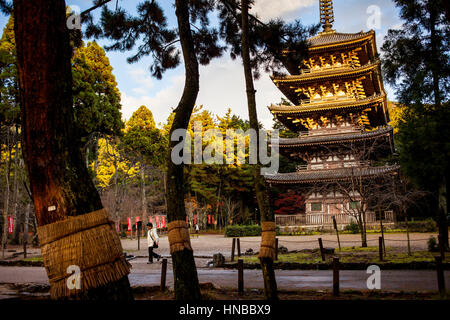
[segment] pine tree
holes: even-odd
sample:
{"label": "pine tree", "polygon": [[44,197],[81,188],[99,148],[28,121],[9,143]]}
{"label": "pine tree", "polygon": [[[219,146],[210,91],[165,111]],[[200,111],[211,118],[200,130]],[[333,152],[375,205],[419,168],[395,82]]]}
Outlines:
{"label": "pine tree", "polygon": [[437,220],[439,227],[439,234],[448,248],[449,243],[448,236],[447,205],[447,187],[449,179],[448,155],[449,151],[447,138],[448,132],[450,85],[450,48],[449,44],[450,34],[449,22],[445,5],[446,1],[438,0],[394,0],[400,11],[400,15],[404,22],[401,29],[389,30],[382,47],[384,55],[383,68],[386,80],[396,89],[398,101],[404,107],[402,120],[399,125],[397,137],[400,154],[400,163],[407,176],[417,184],[427,189],[435,194],[437,199]]}
{"label": "pine tree", "polygon": [[[28,172],[38,225],[42,226],[66,219],[70,216],[76,216],[102,209],[102,204],[98,193],[90,177],[80,152],[81,142],[77,135],[74,121],[72,87],[71,52],[68,30],[66,26],[65,1],[45,0],[37,2],[32,1],[14,0],[15,37],[17,50],[17,61],[20,84],[20,100],[23,136],[23,151]],[[114,299],[129,300],[133,298],[127,275],[99,287],[81,290],[77,298],[94,300]],[[85,252],[83,257],[77,257],[81,262],[90,254]],[[110,252],[104,252],[105,257]],[[103,256],[100,251],[98,256]]]}
{"label": "pine tree", "polygon": [[74,113],[79,133],[85,143],[88,136],[94,133],[108,135],[120,135],[121,130],[124,126],[121,116],[121,112],[120,95],[114,75],[112,73],[112,68],[104,50],[94,41],[80,47],[76,49],[72,61],[73,88],[74,102]]}
{"label": "pine tree", "polygon": [[[292,74],[298,74],[298,63],[305,54],[307,49],[306,36],[316,31],[317,27],[306,29],[297,21],[291,24],[285,24],[282,20],[271,21],[267,24],[263,23],[253,16],[249,15],[249,8],[255,2],[251,0],[221,0],[218,7],[221,12],[221,35],[231,47],[231,58],[241,57],[243,62],[250,124],[250,128],[259,133],[259,126],[256,108],[256,92],[254,86],[254,78],[259,78],[261,69],[267,72],[278,72],[283,66]],[[275,218],[263,177],[260,173],[261,167],[259,163],[254,166],[254,177],[256,197],[261,217],[261,222],[274,222]],[[260,260],[265,286],[265,295],[268,300],[278,300],[277,287],[273,265],[273,258],[263,256]],[[275,239],[270,239],[273,243],[275,243]],[[264,142],[258,141],[258,145]]]}
{"label": "pine tree", "polygon": [[[174,28],[168,27],[166,18],[158,2],[154,1],[142,1],[137,7],[138,15],[134,17],[120,8],[113,12],[104,6],[102,12],[101,25],[95,25],[89,16],[90,23],[87,34],[111,39],[114,43],[105,49],[128,51],[138,46],[137,53],[128,58],[128,62],[133,63],[146,56],[151,54],[154,58],[149,69],[153,76],[160,79],[166,70],[174,68],[180,64],[180,53],[175,44],[180,42],[185,69],[186,80],[182,96],[174,112],[174,116],[169,136],[177,129],[187,129],[199,90],[199,63],[208,64],[212,58],[222,55],[222,48],[217,44],[218,32],[209,26],[208,13],[214,9],[213,0],[197,0],[193,1],[175,0],[175,11],[178,25]],[[172,253],[176,299],[197,300],[201,298],[196,269],[192,250],[186,249]],[[184,198],[179,196],[184,194],[184,164],[176,165],[170,159],[171,150],[176,146],[177,141],[169,141],[169,148],[167,156],[167,171],[166,192],[168,216],[169,222],[176,221],[185,221],[186,217]],[[196,26],[193,31],[192,25]]]}

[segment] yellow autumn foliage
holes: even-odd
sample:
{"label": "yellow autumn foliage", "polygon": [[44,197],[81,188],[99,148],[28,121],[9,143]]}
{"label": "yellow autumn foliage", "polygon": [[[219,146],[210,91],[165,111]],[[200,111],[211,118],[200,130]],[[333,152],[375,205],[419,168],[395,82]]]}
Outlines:
{"label": "yellow autumn foliage", "polygon": [[[130,161],[123,159],[115,146],[111,144],[105,139],[101,138],[98,142],[98,153],[97,174],[96,176],[98,184],[101,188],[106,188],[114,183],[114,176],[116,172],[115,166],[115,162],[117,162],[117,169],[120,176],[123,177],[133,178],[137,177],[140,171],[139,167],[139,163],[132,164]],[[91,168],[94,169],[94,161],[90,165]]]}

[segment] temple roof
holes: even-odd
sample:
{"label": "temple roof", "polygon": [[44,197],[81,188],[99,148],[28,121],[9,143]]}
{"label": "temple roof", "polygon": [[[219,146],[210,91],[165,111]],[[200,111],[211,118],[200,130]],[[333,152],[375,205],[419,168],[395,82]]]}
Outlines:
{"label": "temple roof", "polygon": [[359,74],[374,70],[378,68],[380,64],[379,60],[367,64],[356,68],[349,67],[345,67],[332,69],[327,69],[313,72],[309,73],[305,73],[298,75],[276,76],[271,77],[273,82],[277,84],[279,83],[306,82],[310,82],[312,81],[317,82],[323,79],[331,79],[336,77],[355,76]]}
{"label": "temple roof", "polygon": [[329,182],[350,180],[352,176],[355,177],[369,178],[395,172],[399,170],[400,166],[396,165],[385,165],[387,166],[371,167],[353,167],[329,169],[313,170],[302,170],[292,173],[286,173],[269,175],[265,175],[264,177],[267,183],[282,184],[295,184],[321,182]]}
{"label": "temple roof", "polygon": [[318,35],[309,39],[308,40],[310,45],[309,50],[313,51],[320,49],[324,47],[336,47],[362,41],[363,40],[374,38],[375,31],[371,30],[367,32],[362,31],[358,33],[341,33],[335,32],[325,33],[321,33]]}
{"label": "temple roof", "polygon": [[389,125],[384,128],[372,131],[366,131],[349,133],[345,133],[332,135],[308,136],[296,138],[280,138],[278,143],[279,147],[287,147],[306,146],[316,144],[327,144],[340,143],[346,141],[356,141],[369,139],[378,137],[384,135],[388,135],[392,134],[393,129]]}
{"label": "temple roof", "polygon": [[270,111],[275,114],[297,114],[313,112],[322,111],[327,111],[337,109],[343,109],[348,108],[368,105],[374,103],[381,102],[385,101],[385,94],[378,94],[365,98],[366,99],[352,100],[347,99],[326,101],[322,100],[308,104],[309,105],[293,106],[273,105],[269,107]]}

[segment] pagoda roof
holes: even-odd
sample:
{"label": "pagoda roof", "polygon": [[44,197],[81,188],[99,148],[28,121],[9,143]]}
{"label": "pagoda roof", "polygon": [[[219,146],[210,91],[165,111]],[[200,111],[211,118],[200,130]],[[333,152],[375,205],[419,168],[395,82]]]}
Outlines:
{"label": "pagoda roof", "polygon": [[377,69],[380,64],[380,60],[375,61],[359,67],[354,68],[350,67],[344,67],[331,69],[326,69],[318,71],[307,73],[303,73],[299,75],[273,76],[271,77],[273,82],[278,85],[278,83],[286,83],[293,84],[291,83],[317,82],[320,80],[330,79],[338,77],[340,78],[348,76],[355,76]]}
{"label": "pagoda roof", "polygon": [[310,103],[306,105],[297,106],[293,106],[273,105],[268,108],[274,114],[298,114],[315,112],[320,111],[326,111],[338,109],[344,109],[348,108],[364,106],[380,102],[385,102],[386,96],[384,93],[371,96],[364,99],[353,100],[347,99],[325,101],[327,100],[321,100],[317,102]]}
{"label": "pagoda roof", "polygon": [[317,136],[311,135],[303,137],[293,138],[280,138],[278,141],[278,146],[282,148],[291,147],[306,146],[318,144],[322,145],[327,144],[341,143],[347,141],[357,141],[371,139],[381,136],[386,135],[391,135],[393,131],[393,127],[387,126],[378,130],[370,131],[364,131],[348,133],[323,135]]}
{"label": "pagoda roof", "polygon": [[347,181],[353,176],[365,178],[369,178],[395,172],[399,170],[400,166],[396,165],[385,165],[387,166],[371,167],[353,167],[330,169],[308,170],[302,170],[291,173],[285,173],[269,175],[265,175],[264,177],[267,183],[282,184],[302,184],[320,182]]}
{"label": "pagoda roof", "polygon": [[372,39],[376,36],[374,30],[371,30],[367,32],[351,33],[327,32],[323,32],[316,36],[309,39],[308,40],[310,46],[309,49],[311,51],[319,50],[325,48],[338,47],[360,42]]}

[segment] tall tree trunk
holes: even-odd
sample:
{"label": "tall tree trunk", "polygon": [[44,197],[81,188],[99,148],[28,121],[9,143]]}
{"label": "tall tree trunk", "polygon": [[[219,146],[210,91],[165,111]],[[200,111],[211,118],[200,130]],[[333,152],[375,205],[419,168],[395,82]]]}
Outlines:
{"label": "tall tree trunk", "polygon": [[[179,34],[183,55],[185,67],[185,84],[182,96],[175,111],[175,115],[169,136],[177,129],[187,129],[188,125],[197,97],[199,90],[199,68],[190,27],[189,5],[188,1],[182,0],[176,0],[175,3]],[[199,287],[197,271],[192,250],[186,248],[179,251],[173,251],[172,256],[174,281],[175,299],[180,300],[197,300],[201,299],[200,287]],[[186,221],[186,210],[184,200],[184,164],[177,165],[172,162],[171,157],[171,150],[177,145],[176,141],[169,141],[167,180],[167,207],[168,221]]]}
{"label": "tall tree trunk", "polygon": [[[14,0],[15,37],[17,48],[17,57],[20,91],[20,101],[23,133],[22,146],[36,213],[37,222],[40,227],[65,220],[70,216],[77,216],[96,211],[103,208],[99,195],[90,177],[80,150],[81,143],[74,126],[72,90],[71,50],[68,30],[66,26],[66,8],[64,0],[46,0],[36,1]],[[129,300],[133,298],[127,275],[120,279],[92,289],[82,289],[77,298],[97,300],[114,299]],[[86,250],[77,260],[82,261],[89,259],[90,251]],[[100,249],[96,256],[101,257],[101,253]]]}
{"label": "tall tree trunk", "polygon": [[[167,215],[167,172],[163,171],[163,179],[164,195],[164,199],[165,203],[166,213]],[[153,209],[154,211],[154,208]]]}
{"label": "tall tree trunk", "polygon": [[447,217],[447,186],[445,176],[443,176],[439,185],[438,214],[438,218],[437,218],[439,230],[439,234],[447,250],[449,247],[448,224]]}
{"label": "tall tree trunk", "polygon": [[28,203],[26,208],[24,220],[23,235],[23,242],[24,258],[27,258],[27,246],[28,240],[29,222],[29,217],[31,204],[29,203]]}
{"label": "tall tree trunk", "polygon": [[386,256],[386,249],[384,233],[383,221],[382,212],[381,208],[378,208],[380,221],[380,227],[382,239],[383,244],[383,248],[384,256]]}
{"label": "tall tree trunk", "polygon": [[8,222],[9,204],[10,188],[9,184],[10,168],[11,157],[10,136],[10,129],[9,124],[6,128],[7,144],[8,151],[6,156],[5,167],[5,188],[6,188],[4,196],[5,196],[4,203],[4,208],[3,212],[4,216],[4,220],[2,236],[2,258],[5,259],[5,251],[8,234]]}
{"label": "tall tree trunk", "polygon": [[363,215],[362,213],[358,213],[358,217],[357,219],[358,225],[360,229],[361,241],[361,246],[363,247],[367,247],[367,243],[366,232],[365,234],[364,229]]}
{"label": "tall tree trunk", "polygon": [[438,56],[439,46],[439,42],[436,29],[437,17],[438,14],[436,5],[433,1],[429,1],[430,23],[430,34],[431,56],[432,65],[431,67],[432,71],[433,85],[433,90],[436,108],[441,108],[441,95],[439,81],[440,68]]}
{"label": "tall tree trunk", "polygon": [[97,180],[98,162],[98,139],[99,139],[97,135],[95,135],[94,147],[93,151],[95,156],[94,167],[94,180],[93,178],[94,184],[97,184]]}
{"label": "tall tree trunk", "polygon": [[409,227],[409,223],[406,210],[404,209],[403,208],[403,212],[405,216],[406,230],[407,240],[408,256],[411,256],[411,247],[410,240]]}
{"label": "tall tree trunk", "polygon": [[19,168],[18,164],[19,156],[19,138],[18,127],[16,124],[15,128],[14,139],[15,146],[14,159],[14,169],[13,192],[13,214],[15,221],[14,236],[13,234],[14,243],[18,244],[19,242],[20,227],[22,226],[22,222],[21,215],[18,211],[18,178],[19,172],[18,174]]}
{"label": "tall tree trunk", "polygon": [[148,222],[147,213],[147,204],[146,200],[145,183],[145,166],[143,165],[141,165],[141,194],[142,214],[142,219],[144,226]]}
{"label": "tall tree trunk", "polygon": [[[260,146],[261,141],[259,141],[259,127],[256,106],[256,99],[250,60],[249,37],[249,22],[248,18],[249,2],[248,0],[242,0],[242,37],[241,41],[242,49],[242,57],[245,77],[248,106],[250,125],[251,129],[256,131],[258,151]],[[260,167],[259,162],[254,167],[255,191],[262,222],[274,222],[274,215],[270,205],[264,179],[260,173]],[[265,297],[269,300],[278,300],[277,289],[277,285],[273,265],[273,260],[269,258],[261,258],[260,261],[263,274],[265,289]]]}
{"label": "tall tree trunk", "polygon": [[[438,20],[437,4],[432,1],[429,1],[430,23],[430,35],[431,53],[432,67],[433,89],[436,108],[441,108],[441,99],[440,78],[439,74],[441,74],[438,56],[439,48],[439,42],[436,28],[437,18]],[[438,215],[437,220],[439,227],[439,234],[444,243],[445,246],[448,250],[449,246],[448,226],[447,215],[447,197],[445,173],[444,173],[438,187],[439,188],[438,201]]]}
{"label": "tall tree trunk", "polygon": [[[119,199],[118,172],[118,167],[117,158],[115,154],[113,154],[113,163],[115,171],[114,176],[114,216],[116,220],[116,230],[120,230],[120,203]],[[131,232],[131,239],[132,237],[132,230]]]}

